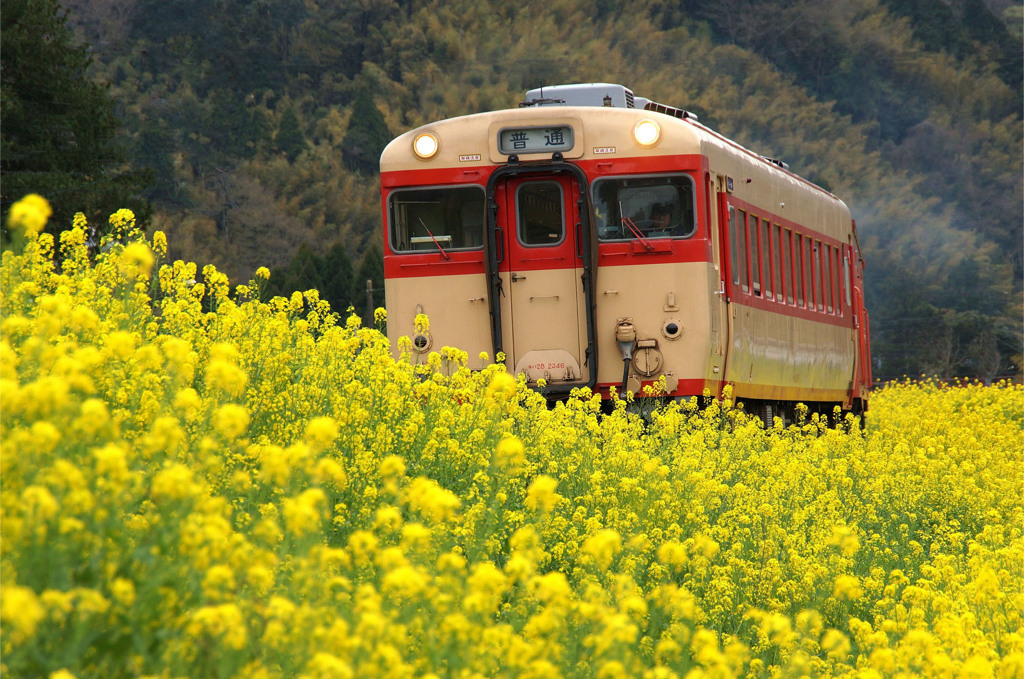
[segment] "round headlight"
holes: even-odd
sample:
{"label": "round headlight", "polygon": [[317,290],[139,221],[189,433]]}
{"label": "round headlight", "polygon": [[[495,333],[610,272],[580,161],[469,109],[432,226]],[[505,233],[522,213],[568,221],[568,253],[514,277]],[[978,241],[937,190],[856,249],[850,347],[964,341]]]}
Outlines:
{"label": "round headlight", "polygon": [[649,119],[644,119],[637,122],[633,130],[633,135],[635,140],[640,146],[647,147],[651,147],[657,144],[660,139],[661,132],[659,123]]}
{"label": "round headlight", "polygon": [[425,160],[434,156],[439,151],[439,142],[437,137],[433,133],[425,132],[417,135],[413,142],[413,150],[417,157]]}

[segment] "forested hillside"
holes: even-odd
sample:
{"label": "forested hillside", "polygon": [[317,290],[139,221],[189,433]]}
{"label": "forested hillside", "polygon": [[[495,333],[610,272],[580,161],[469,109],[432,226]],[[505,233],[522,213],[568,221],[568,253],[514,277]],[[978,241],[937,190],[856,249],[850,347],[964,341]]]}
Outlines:
{"label": "forested hillside", "polygon": [[366,277],[379,278],[380,209],[375,171],[378,152],[392,136],[432,119],[516,105],[530,86],[584,81],[620,82],[644,97],[693,110],[708,124],[753,149],[788,162],[794,171],[837,193],[852,207],[866,255],[876,377],[927,374],[990,377],[1020,370],[1023,215],[1020,6],[1001,2],[922,0],[724,0],[712,4],[689,0],[494,2],[490,0],[348,0],[337,4],[297,0],[103,0],[66,0],[70,24],[94,56],[87,75],[108,88],[122,122],[119,138],[130,169],[154,173],[145,195],[152,207],[151,227],[167,230],[179,256],[214,263],[242,282],[260,265],[271,266],[280,289],[313,283],[326,289],[336,306],[362,302]]}

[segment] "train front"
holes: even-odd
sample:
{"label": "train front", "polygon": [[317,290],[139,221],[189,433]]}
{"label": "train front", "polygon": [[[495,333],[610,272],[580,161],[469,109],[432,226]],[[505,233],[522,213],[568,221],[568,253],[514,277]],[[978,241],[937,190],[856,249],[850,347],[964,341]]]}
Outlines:
{"label": "train front", "polygon": [[606,392],[624,387],[639,395],[644,385],[672,395],[699,395],[707,387],[718,394],[725,345],[716,294],[720,281],[709,224],[710,179],[698,129],[684,121],[685,111],[644,111],[646,102],[619,85],[589,84],[531,90],[526,106],[439,121],[408,132],[387,145],[381,159],[388,335],[397,353],[401,337],[409,337],[411,354],[423,356],[449,345],[468,352],[471,369],[501,356],[512,373],[525,374],[532,385],[543,379],[544,393],[555,398],[583,385]]}

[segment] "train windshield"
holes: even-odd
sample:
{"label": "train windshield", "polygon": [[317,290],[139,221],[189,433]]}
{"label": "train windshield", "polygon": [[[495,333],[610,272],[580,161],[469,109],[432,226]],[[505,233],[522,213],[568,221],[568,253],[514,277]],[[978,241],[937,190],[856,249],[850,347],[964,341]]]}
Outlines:
{"label": "train windshield", "polygon": [[395,252],[441,251],[482,248],[485,214],[485,196],[482,186],[468,186],[397,190],[388,197],[390,247]]}
{"label": "train windshield", "polygon": [[594,181],[592,189],[598,237],[604,241],[661,238],[683,238],[692,236],[696,229],[694,214],[694,183],[688,175],[660,175],[655,176],[606,178]]}

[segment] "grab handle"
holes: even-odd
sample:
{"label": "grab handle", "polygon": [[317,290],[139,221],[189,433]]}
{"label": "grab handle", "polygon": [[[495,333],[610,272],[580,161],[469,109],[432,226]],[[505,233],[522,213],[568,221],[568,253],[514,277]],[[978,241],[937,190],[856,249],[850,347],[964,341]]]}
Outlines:
{"label": "grab handle", "polygon": [[[503,229],[496,226],[494,231],[495,235],[495,254],[496,252],[495,261],[497,265],[504,261],[504,244]],[[500,249],[500,255],[499,252],[499,247]]]}

